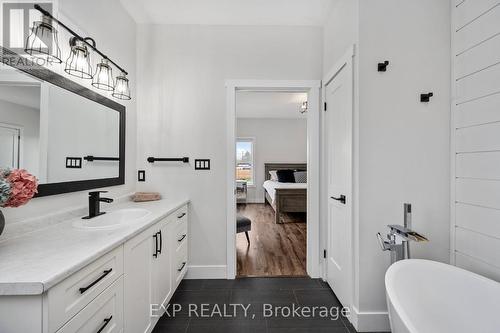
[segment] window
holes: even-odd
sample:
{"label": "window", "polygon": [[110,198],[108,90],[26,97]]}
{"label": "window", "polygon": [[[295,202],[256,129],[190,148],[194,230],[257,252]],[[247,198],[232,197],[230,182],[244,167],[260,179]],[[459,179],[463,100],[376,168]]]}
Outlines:
{"label": "window", "polygon": [[242,138],[238,138],[236,145],[236,181],[246,181],[248,185],[254,185],[255,174],[254,171],[254,139]]}

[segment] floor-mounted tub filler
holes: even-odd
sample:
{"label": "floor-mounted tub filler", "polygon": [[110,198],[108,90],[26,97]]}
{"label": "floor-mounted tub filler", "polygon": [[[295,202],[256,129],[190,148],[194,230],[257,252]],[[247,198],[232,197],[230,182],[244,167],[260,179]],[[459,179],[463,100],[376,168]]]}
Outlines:
{"label": "floor-mounted tub filler", "polygon": [[472,332],[491,333],[500,333],[500,283],[457,267],[428,260],[411,259],[396,262],[386,271],[385,282],[392,333],[468,333]]}

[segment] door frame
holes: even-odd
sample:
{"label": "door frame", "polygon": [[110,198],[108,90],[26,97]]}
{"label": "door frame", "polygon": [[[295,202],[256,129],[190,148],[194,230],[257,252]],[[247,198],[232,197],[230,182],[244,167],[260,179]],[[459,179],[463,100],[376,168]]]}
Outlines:
{"label": "door frame", "polygon": [[307,274],[314,279],[320,276],[320,209],[319,205],[320,193],[320,108],[321,80],[227,80],[225,84],[226,88],[227,158],[227,167],[226,190],[227,199],[226,204],[227,208],[227,256],[226,279],[236,279],[236,199],[234,194],[235,188],[236,174],[235,170],[236,162],[235,144],[236,140],[236,91],[287,91],[308,92],[307,131],[307,175],[308,181],[307,190],[308,194],[307,199]]}
{"label": "door frame", "polygon": [[18,149],[17,156],[18,168],[22,168],[24,164],[24,158],[23,160],[24,152],[24,127],[20,125],[17,125],[9,123],[4,123],[0,122],[0,126],[7,128],[10,128],[18,131],[18,136],[19,134],[18,141]]}
{"label": "door frame", "polygon": [[[352,85],[352,122],[351,153],[351,216],[351,226],[347,239],[350,245],[348,271],[350,284],[349,289],[349,304],[343,304],[343,306],[351,308],[351,312],[355,312],[355,291],[358,279],[357,270],[357,264],[355,255],[356,241],[356,235],[355,231],[358,230],[357,212],[359,199],[358,183],[357,176],[359,168],[358,161],[358,148],[359,140],[357,139],[358,127],[358,123],[356,109],[356,100],[357,93],[355,81],[355,64],[354,60],[355,54],[355,46],[353,45],[348,48],[344,54],[327,73],[323,78],[322,91],[322,100],[326,103],[326,87],[338,74],[348,64],[352,69],[351,83]],[[321,215],[324,222],[321,226],[322,243],[327,250],[328,246],[328,191],[327,184],[322,184],[321,193]],[[326,115],[323,115],[321,131],[322,135],[322,148],[321,175],[322,179],[327,179],[327,149],[326,145],[327,141],[326,123],[325,119]],[[323,280],[327,280],[328,266],[326,258],[321,265]]]}

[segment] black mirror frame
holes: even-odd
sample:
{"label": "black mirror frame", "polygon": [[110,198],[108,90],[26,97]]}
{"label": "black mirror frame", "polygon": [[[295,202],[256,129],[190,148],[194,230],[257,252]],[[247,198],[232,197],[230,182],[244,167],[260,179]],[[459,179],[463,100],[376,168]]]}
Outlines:
{"label": "black mirror frame", "polygon": [[33,62],[28,58],[23,57],[16,53],[0,45],[0,61],[4,64],[37,78],[69,91],[119,112],[119,172],[119,176],[114,178],[93,179],[85,180],[43,184],[38,185],[38,193],[35,197],[40,197],[60,194],[112,186],[123,185],[125,182],[125,144],[126,138],[125,134],[126,128],[126,108],[122,105],[79,84],[67,78]]}

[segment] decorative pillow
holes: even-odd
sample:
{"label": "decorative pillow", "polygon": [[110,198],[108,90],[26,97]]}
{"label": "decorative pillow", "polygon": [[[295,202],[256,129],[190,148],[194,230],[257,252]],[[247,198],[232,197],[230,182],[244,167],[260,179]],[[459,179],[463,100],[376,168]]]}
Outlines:
{"label": "decorative pillow", "polygon": [[269,171],[270,176],[270,180],[274,181],[278,181],[278,178],[277,171],[273,170],[275,171]]}
{"label": "decorative pillow", "polygon": [[294,174],[294,178],[296,183],[307,183],[307,171],[295,171]]}
{"label": "decorative pillow", "polygon": [[295,183],[294,170],[278,170],[277,173],[278,178],[278,182],[285,183]]}

